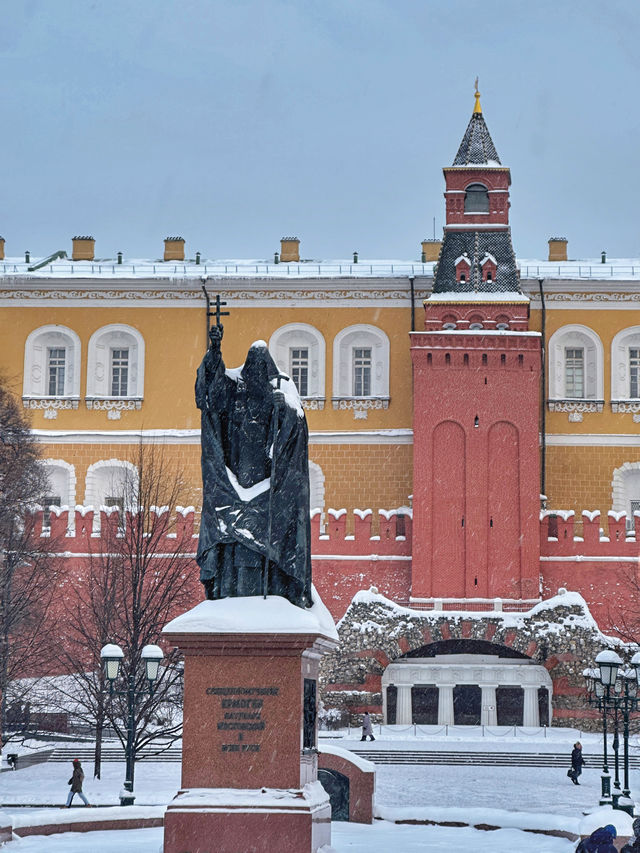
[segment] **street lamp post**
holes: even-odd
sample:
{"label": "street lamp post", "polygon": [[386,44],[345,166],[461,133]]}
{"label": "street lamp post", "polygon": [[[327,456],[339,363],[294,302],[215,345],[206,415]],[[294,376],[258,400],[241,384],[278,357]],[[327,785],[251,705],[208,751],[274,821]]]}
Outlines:
{"label": "street lamp post", "polygon": [[[603,717],[604,759],[601,804],[611,801],[614,808],[623,810],[633,815],[633,803],[630,798],[629,773],[629,713],[638,710],[638,682],[640,666],[640,653],[636,653],[631,660],[631,667],[623,670],[623,661],[615,651],[605,650],[596,655],[596,669],[585,670],[589,704],[595,704],[601,712]],[[610,790],[610,777],[608,771],[606,745],[607,713],[613,712],[614,726],[613,746],[615,759],[614,790]],[[623,759],[624,787],[620,790],[619,765],[619,724],[621,714],[623,725]],[[624,803],[620,804],[620,799],[624,799]]]}
{"label": "street lamp post", "polygon": [[158,676],[159,665],[164,656],[159,646],[150,644],[143,647],[141,657],[145,665],[145,674],[149,684],[148,689],[136,689],[136,673],[135,668],[131,667],[128,676],[126,690],[116,690],[114,684],[118,677],[121,663],[124,657],[122,649],[117,644],[107,644],[101,649],[101,653],[105,674],[110,686],[110,695],[119,695],[126,696],[127,706],[126,776],[120,798],[121,806],[133,805],[135,798],[133,793],[135,766],[135,740],[136,728],[135,724],[137,699],[142,696],[153,695],[155,682]]}

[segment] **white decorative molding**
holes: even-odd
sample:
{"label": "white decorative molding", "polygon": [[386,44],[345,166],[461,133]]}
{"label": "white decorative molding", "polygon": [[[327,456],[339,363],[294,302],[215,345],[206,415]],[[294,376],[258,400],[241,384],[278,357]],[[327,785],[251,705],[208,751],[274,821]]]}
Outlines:
{"label": "white decorative molding", "polygon": [[549,396],[555,400],[564,401],[568,400],[565,385],[565,351],[567,347],[584,349],[584,396],[584,400],[602,401],[604,397],[603,373],[604,353],[602,342],[596,332],[586,326],[575,324],[560,327],[550,338],[548,343],[549,365]]}
{"label": "white decorative molding", "polygon": [[548,402],[548,409],[552,412],[577,413],[598,413],[603,411],[604,404],[603,400],[550,400]]}
{"label": "white decorative molding", "polygon": [[569,422],[577,423],[583,421],[583,415],[581,412],[573,411],[569,413],[568,418]]}
{"label": "white decorative molding", "polygon": [[[632,414],[640,413],[640,400],[632,401],[615,401],[611,400],[611,406],[613,413],[634,413]],[[638,422],[635,417],[634,418],[634,422]]]}
{"label": "white decorative molding", "polygon": [[44,410],[44,419],[56,419],[58,410],[77,410],[79,402],[77,398],[45,397],[34,397],[22,396],[24,408],[32,410]]}
{"label": "white decorative molding", "polygon": [[96,410],[107,411],[107,418],[111,420],[116,420],[121,418],[121,411],[127,411],[140,410],[142,405],[142,398],[91,398],[87,397],[85,402],[88,410]]}
{"label": "white decorative molding", "polygon": [[123,399],[142,399],[144,392],[144,371],[145,345],[143,337],[137,329],[123,324],[110,324],[99,329],[91,336],[88,347],[86,398],[93,400],[97,399],[104,400],[113,399],[110,394],[111,352],[113,348],[127,348],[129,352],[128,373],[128,393]]}
{"label": "white decorative molding", "polygon": [[302,397],[301,402],[304,410],[324,410],[325,404],[325,397]]}
{"label": "white decorative molding", "polygon": [[[51,398],[48,394],[48,349],[53,348],[65,348],[64,393],[61,397],[78,397],[80,390],[80,358],[81,346],[79,336],[72,330],[62,325],[45,325],[34,330],[28,335],[25,343],[23,385],[23,398]],[[51,408],[48,406],[30,406],[30,408]]]}
{"label": "white decorative molding", "polygon": [[310,507],[315,510],[322,512],[325,501],[325,476],[319,464],[310,460],[308,463],[309,472],[310,494]]}
{"label": "white decorative molding", "polygon": [[269,351],[281,372],[290,375],[290,350],[295,347],[302,347],[308,349],[309,354],[308,373],[308,391],[303,400],[303,408],[317,408],[312,406],[304,406],[305,398],[311,398],[322,399],[324,406],[326,349],[324,337],[321,332],[313,326],[303,323],[289,323],[276,330],[272,335],[269,341]]}
{"label": "white decorative molding", "polygon": [[368,419],[368,410],[379,409],[387,409],[390,401],[389,397],[380,398],[364,397],[346,397],[342,398],[336,397],[332,397],[333,410],[353,410],[354,414],[354,419]]}
{"label": "white decorative molding", "polygon": [[[186,445],[200,445],[201,441],[200,429],[159,429],[123,430],[106,429],[78,430],[32,429],[32,434],[39,443],[96,445],[101,444],[137,445],[142,441],[146,443],[154,443],[160,441],[165,444]],[[390,429],[319,431],[310,431],[308,443],[322,445],[356,445],[374,444],[413,445],[413,433],[412,429]]]}

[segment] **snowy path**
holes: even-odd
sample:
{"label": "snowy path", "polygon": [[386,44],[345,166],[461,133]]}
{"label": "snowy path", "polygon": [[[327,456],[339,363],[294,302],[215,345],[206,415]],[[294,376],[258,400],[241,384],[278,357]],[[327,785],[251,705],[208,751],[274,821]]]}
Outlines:
{"label": "snowy path", "polygon": [[[457,851],[472,850],[478,853],[569,853],[575,845],[564,839],[552,838],[511,829],[485,832],[468,828],[397,826],[384,822],[377,822],[372,826],[353,824],[332,824],[332,846],[335,853],[388,853],[393,850],[409,853],[453,853]],[[86,835],[68,833],[46,837],[34,836],[9,844],[5,849],[9,853],[14,850],[18,853],[86,853],[90,850],[97,853],[158,853],[162,844],[162,829],[150,829],[92,833],[89,841]]]}

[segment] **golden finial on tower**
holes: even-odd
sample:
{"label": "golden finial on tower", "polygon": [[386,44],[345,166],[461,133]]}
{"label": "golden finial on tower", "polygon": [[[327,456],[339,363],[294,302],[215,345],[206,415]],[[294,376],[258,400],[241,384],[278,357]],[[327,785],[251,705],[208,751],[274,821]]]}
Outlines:
{"label": "golden finial on tower", "polygon": [[473,112],[475,114],[482,114],[482,110],[480,102],[480,93],[478,89],[478,77],[476,77],[475,82],[475,102]]}

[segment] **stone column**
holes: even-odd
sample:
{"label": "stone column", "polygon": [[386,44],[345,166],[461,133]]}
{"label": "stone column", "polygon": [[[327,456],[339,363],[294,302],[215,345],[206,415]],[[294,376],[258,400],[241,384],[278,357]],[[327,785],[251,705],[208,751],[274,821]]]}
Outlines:
{"label": "stone column", "polygon": [[539,718],[538,689],[538,685],[524,685],[524,703],[523,726],[528,727],[538,727],[540,723]]}
{"label": "stone column", "polygon": [[488,726],[497,726],[497,705],[496,692],[497,684],[486,685],[482,683],[481,688],[482,693],[481,698],[481,724]]}
{"label": "stone column", "polygon": [[412,725],[412,685],[404,685],[397,685],[396,724],[403,725]]}
{"label": "stone column", "polygon": [[438,725],[454,725],[453,684],[438,684],[439,691],[438,702]]}

